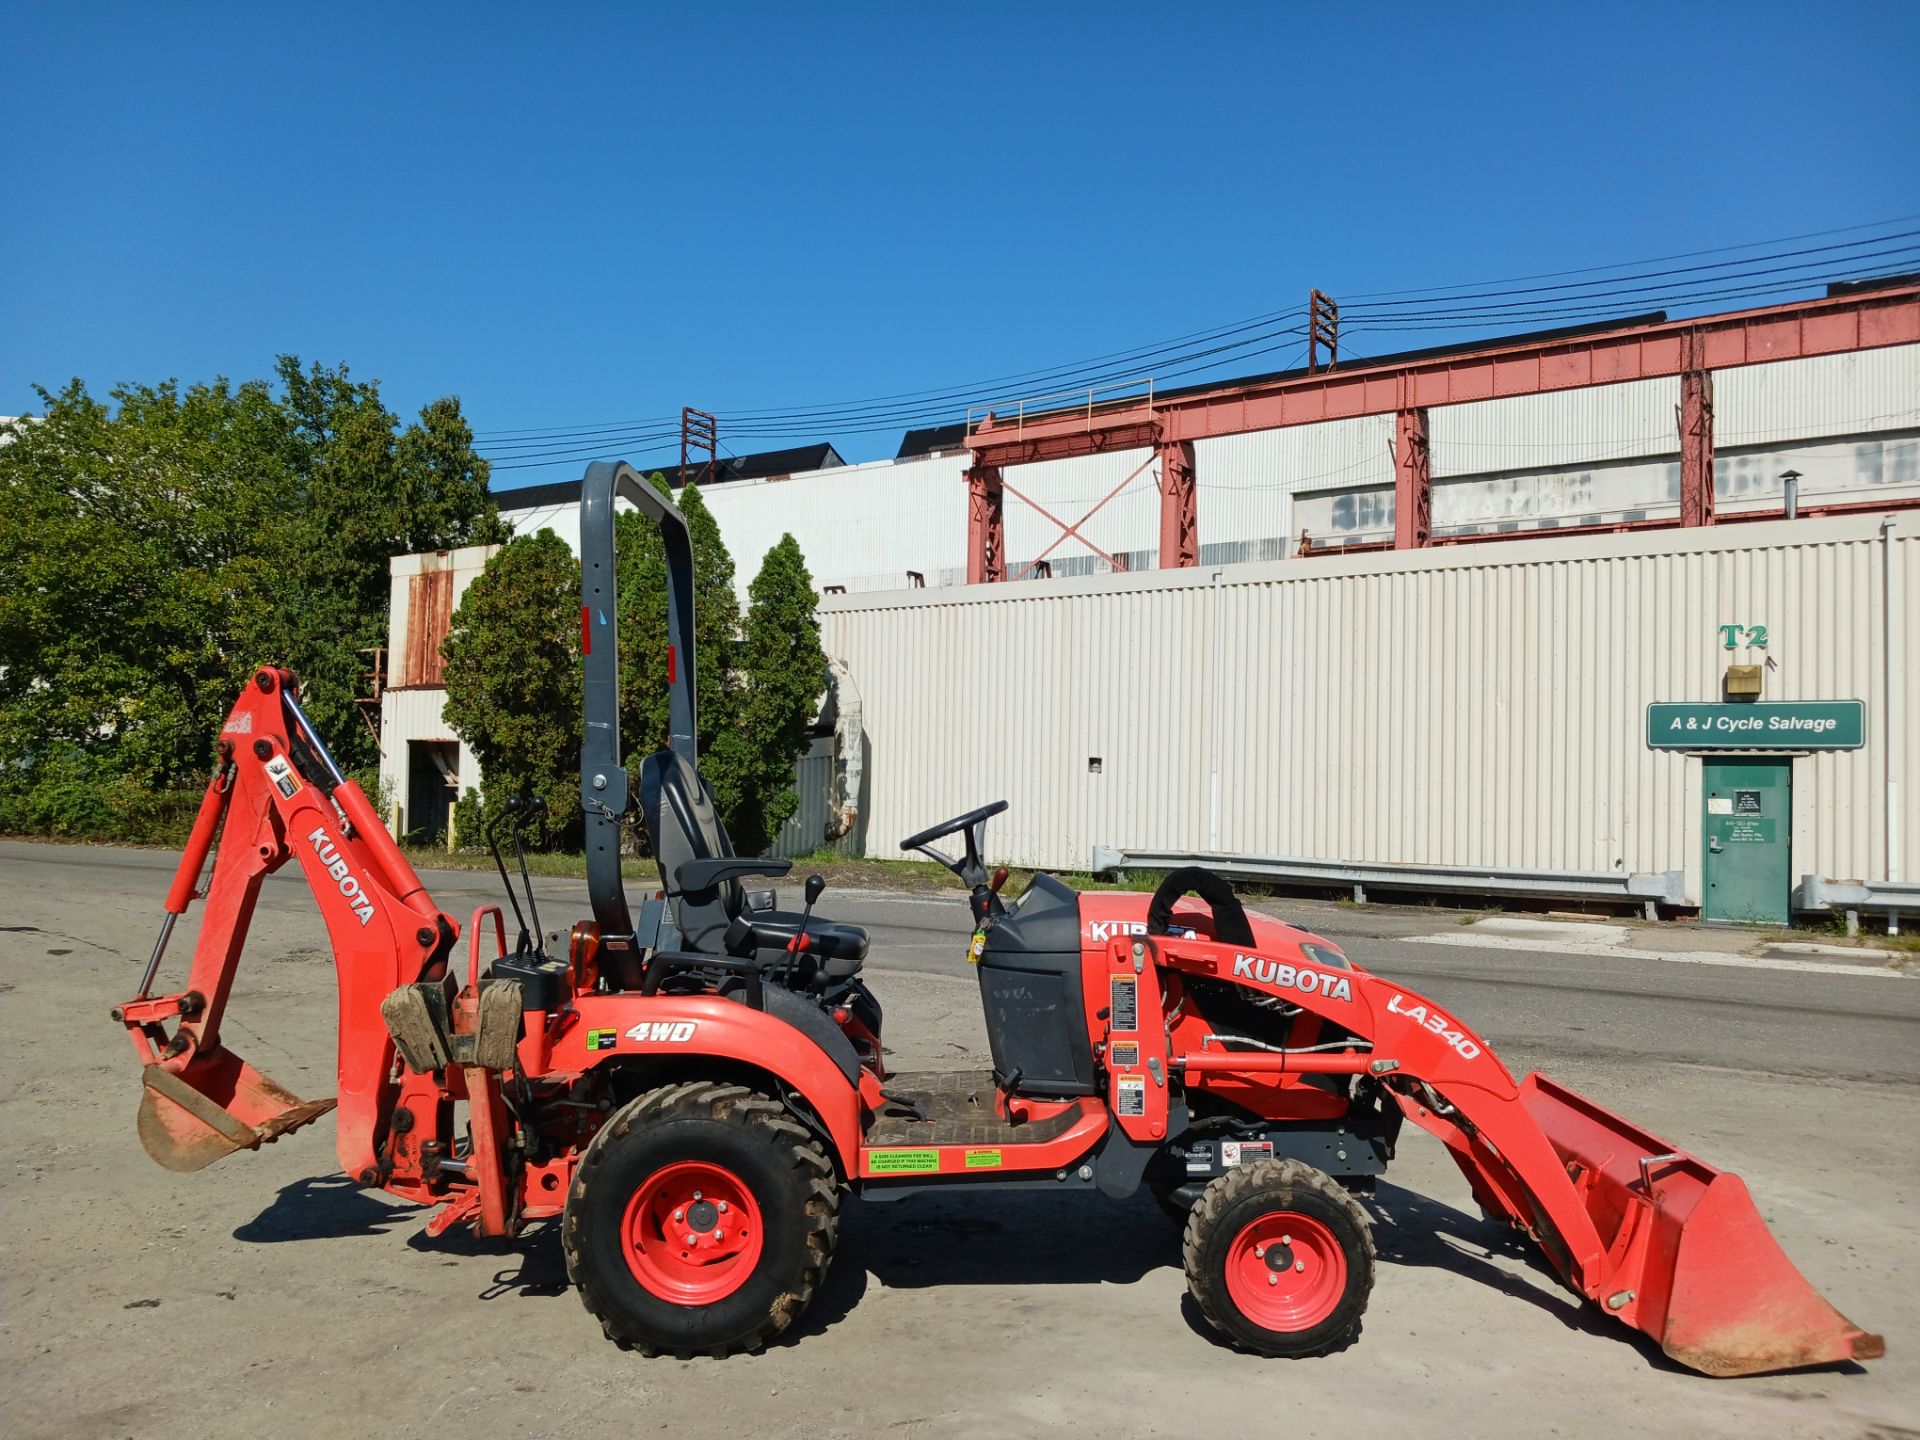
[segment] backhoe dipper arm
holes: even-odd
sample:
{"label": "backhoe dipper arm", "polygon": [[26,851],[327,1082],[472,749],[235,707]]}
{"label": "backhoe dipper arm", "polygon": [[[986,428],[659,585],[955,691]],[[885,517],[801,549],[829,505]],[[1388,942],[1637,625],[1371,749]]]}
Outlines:
{"label": "backhoe dipper arm", "polygon": [[139,1129],[151,1154],[170,1169],[196,1169],[239,1148],[255,1148],[333,1108],[334,1101],[302,1102],[223,1047],[221,1023],[261,885],[292,856],[299,860],[326,924],[338,975],[338,1151],[343,1170],[365,1184],[378,1181],[378,1150],[393,1101],[393,1046],[379,1008],[387,993],[441,965],[459,930],[440,912],[355,782],[344,780],[299,708],[293,677],[284,670],[262,668],[229,714],[220,742],[222,758],[167,900],[168,917],[185,912],[217,822],[223,820],[187,988],[176,994],[149,997],[159,947],[139,997],[115,1010],[147,1072]]}
{"label": "backhoe dipper arm", "polygon": [[1444,1142],[1483,1209],[1524,1229],[1542,1248],[1569,1288],[1656,1339],[1670,1356],[1707,1374],[1734,1375],[1869,1358],[1884,1353],[1884,1341],[1850,1324],[1802,1278],[1768,1231],[1739,1176],[1727,1174],[1536,1072],[1517,1082],[1480,1036],[1437,1004],[1395,983],[1359,970],[1308,962],[1303,953],[1259,954],[1247,947],[1165,936],[1117,942],[1113,961],[1123,964],[1132,946],[1155,946],[1169,970],[1226,980],[1324,1018],[1357,1038],[1346,1053],[1250,1052],[1169,1044],[1168,1066],[1201,1087],[1211,1076],[1286,1072],[1360,1076],[1384,1086],[1406,1116]]}
{"label": "backhoe dipper arm", "polygon": [[589,465],[582,482],[580,526],[584,738],[581,753],[581,778],[590,901],[605,944],[616,949],[628,944],[634,928],[624,891],[620,865],[620,823],[630,803],[619,730],[618,601],[614,538],[615,501],[625,499],[658,528],[664,542],[668,573],[667,591],[669,719],[671,748],[691,764],[697,762],[693,564],[689,530],[677,507],[624,462],[601,461]]}

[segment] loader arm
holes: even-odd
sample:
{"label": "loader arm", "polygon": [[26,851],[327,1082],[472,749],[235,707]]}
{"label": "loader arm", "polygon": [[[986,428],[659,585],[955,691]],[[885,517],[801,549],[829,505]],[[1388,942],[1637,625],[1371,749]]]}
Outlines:
{"label": "loader arm", "polygon": [[[395,1097],[393,1044],[380,1014],[381,1001],[394,989],[442,966],[459,929],[434,903],[357,784],[344,778],[300,709],[294,678],[284,670],[262,668],[229,714],[218,745],[219,761],[169,893],[160,937],[138,996],[112,1013],[125,1026],[145,1073],[139,1132],[151,1155],[168,1169],[195,1170],[238,1149],[254,1149],[334,1109],[335,1100],[304,1102],[259,1073],[222,1044],[221,1025],[261,885],[291,858],[297,859],[318,904],[333,951],[339,988],[337,1152],[344,1172],[367,1184],[380,1179],[380,1149]],[[156,997],[151,993],[174,923],[190,906],[217,833],[218,843],[186,988]]]}
{"label": "loader arm", "polygon": [[1204,1048],[1167,1055],[1170,1070],[1203,1085],[1207,1076],[1292,1073],[1357,1076],[1384,1087],[1407,1117],[1445,1143],[1484,1210],[1525,1230],[1571,1289],[1658,1341],[1669,1356],[1707,1374],[1738,1375],[1871,1358],[1884,1354],[1884,1341],[1856,1327],[1822,1298],[1787,1259],[1761,1219],[1742,1182],[1536,1072],[1517,1082],[1484,1039],[1445,1009],[1402,986],[1359,969],[1337,969],[1245,947],[1164,936],[1115,942],[1114,960],[1123,962],[1133,946],[1156,946],[1163,966],[1187,974],[1230,980],[1335,1023],[1358,1039],[1345,1053],[1248,1053]]}

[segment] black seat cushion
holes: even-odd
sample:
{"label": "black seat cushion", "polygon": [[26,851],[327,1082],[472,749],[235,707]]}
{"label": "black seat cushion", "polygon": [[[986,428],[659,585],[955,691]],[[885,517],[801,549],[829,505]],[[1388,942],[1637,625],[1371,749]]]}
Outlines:
{"label": "black seat cushion", "polygon": [[[802,916],[789,911],[743,911],[745,892],[738,877],[719,881],[710,890],[689,895],[677,880],[681,867],[691,861],[722,859],[736,854],[716,810],[710,785],[690,761],[670,749],[648,756],[638,771],[640,807],[684,948],[707,954],[745,954],[783,951],[798,931]],[[847,978],[857,972],[869,946],[865,929],[815,918],[806,921],[810,950],[830,978]],[[744,940],[736,927],[731,946],[728,931],[742,917],[751,928]]]}

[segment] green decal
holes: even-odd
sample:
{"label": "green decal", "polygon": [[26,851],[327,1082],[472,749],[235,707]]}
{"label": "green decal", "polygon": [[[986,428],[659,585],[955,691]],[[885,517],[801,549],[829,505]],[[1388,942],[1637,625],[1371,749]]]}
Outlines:
{"label": "green decal", "polygon": [[869,1151],[868,1166],[871,1173],[936,1172],[939,1168],[939,1152],[934,1149],[889,1149]]}
{"label": "green decal", "polygon": [[586,1047],[588,1052],[616,1048],[618,1031],[611,1029],[589,1029],[586,1038]]}
{"label": "green decal", "polygon": [[965,1151],[964,1158],[965,1168],[997,1168],[1003,1164],[1002,1150],[996,1148],[990,1149],[969,1149]]}

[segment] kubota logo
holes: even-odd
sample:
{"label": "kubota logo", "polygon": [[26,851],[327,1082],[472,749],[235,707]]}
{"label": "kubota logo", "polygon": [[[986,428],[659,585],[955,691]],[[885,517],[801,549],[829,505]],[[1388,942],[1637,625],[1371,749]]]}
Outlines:
{"label": "kubota logo", "polygon": [[1248,979],[1279,988],[1292,988],[1308,994],[1320,994],[1332,999],[1352,1001],[1351,985],[1348,978],[1255,956],[1236,954],[1233,974],[1238,979]]}
{"label": "kubota logo", "polygon": [[684,1043],[691,1039],[697,1029],[698,1021],[657,1021],[639,1023],[625,1032],[627,1038],[642,1043]]}
{"label": "kubota logo", "polygon": [[[1086,928],[1087,939],[1095,943],[1102,943],[1121,936],[1143,936],[1149,932],[1146,922],[1122,920],[1090,921]],[[1169,926],[1168,938],[1194,938],[1196,933],[1191,928],[1182,926]]]}
{"label": "kubota logo", "polygon": [[309,840],[316,854],[363,927],[369,924],[374,914],[374,909],[357,878],[350,871],[335,842],[324,827],[317,827],[309,834]]}

